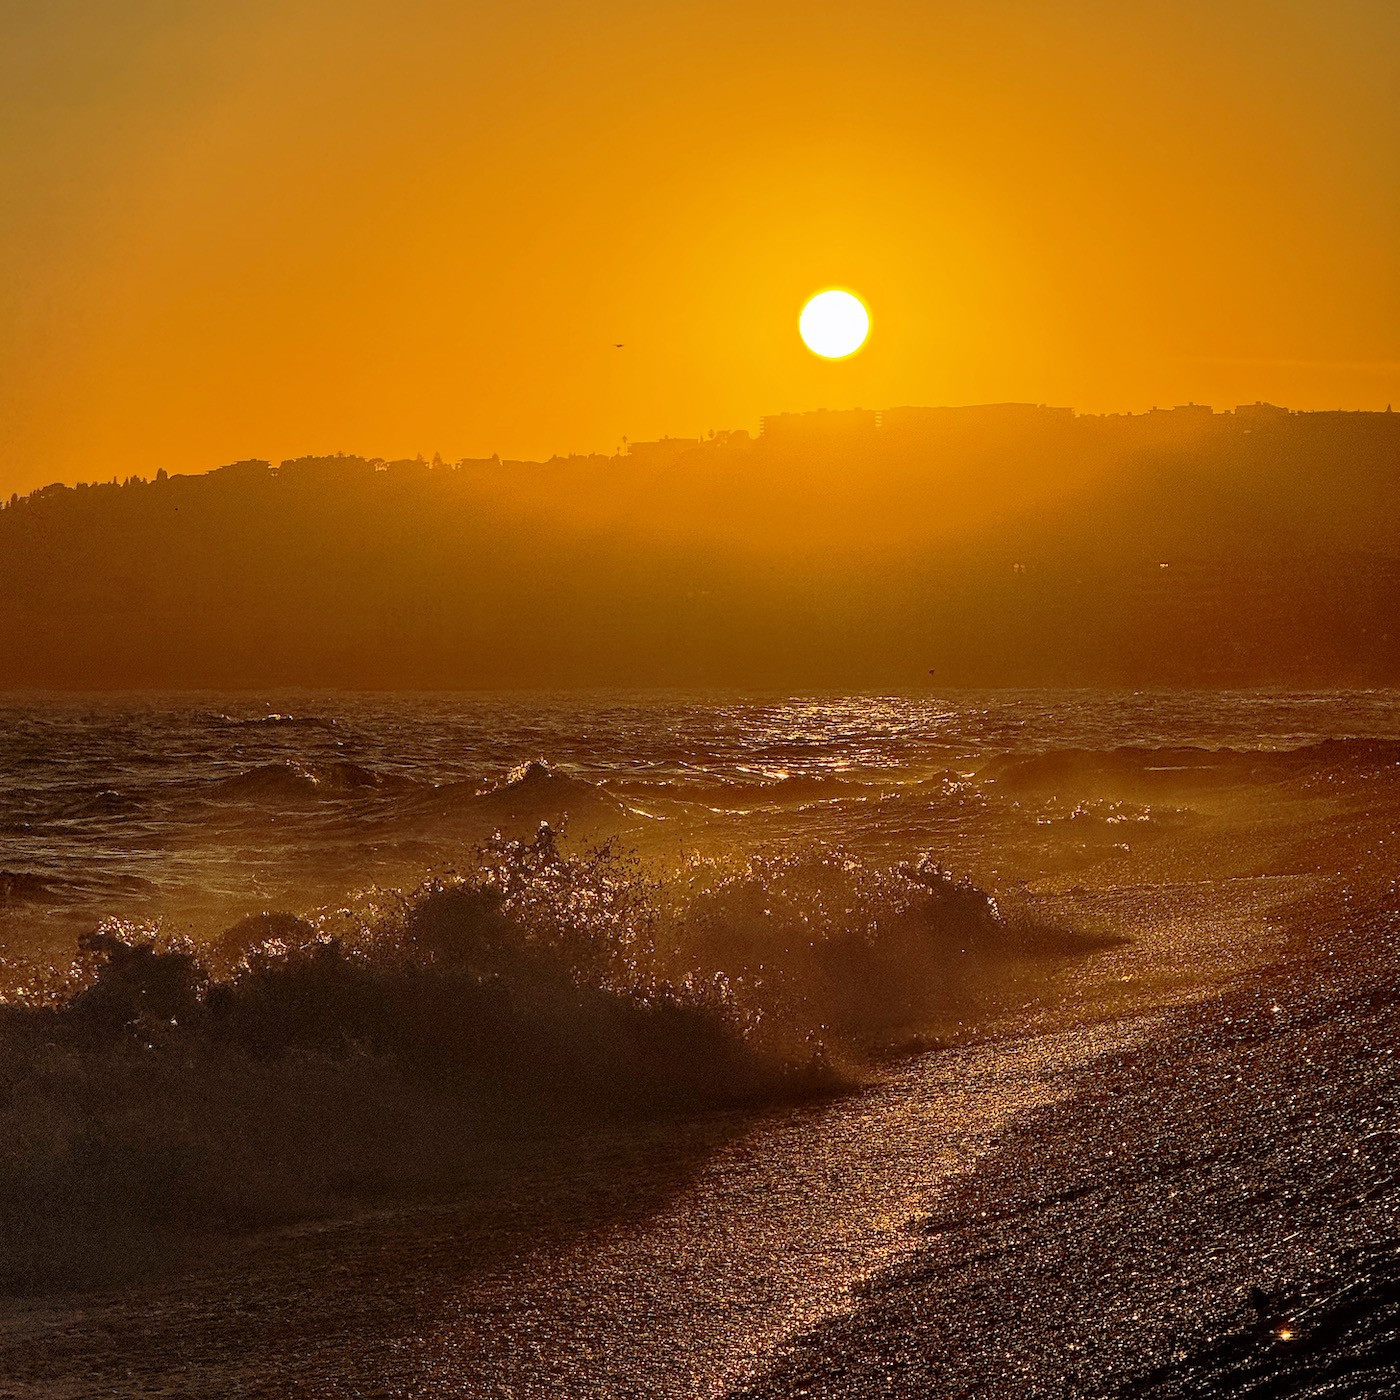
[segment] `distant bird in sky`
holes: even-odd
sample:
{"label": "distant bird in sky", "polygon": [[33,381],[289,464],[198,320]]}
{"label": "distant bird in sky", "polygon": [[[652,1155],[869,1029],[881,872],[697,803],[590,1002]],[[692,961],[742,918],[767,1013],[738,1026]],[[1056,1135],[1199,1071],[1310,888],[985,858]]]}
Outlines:
{"label": "distant bird in sky", "polygon": [[614,348],[624,348],[624,343],[618,343],[614,345]]}

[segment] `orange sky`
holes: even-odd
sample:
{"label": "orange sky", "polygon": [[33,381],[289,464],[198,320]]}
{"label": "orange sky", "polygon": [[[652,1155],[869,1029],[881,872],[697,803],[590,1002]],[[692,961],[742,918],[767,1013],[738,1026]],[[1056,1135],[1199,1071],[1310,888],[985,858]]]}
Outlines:
{"label": "orange sky", "polygon": [[[1300,407],[1381,407],[1400,398],[1400,10],[1393,0],[863,0],[511,0],[9,0],[0,13],[0,490],[342,449],[376,455],[523,455],[613,449],[622,439],[756,424],[760,413],[816,407],[1034,400],[1112,411],[1194,399],[1222,406],[1263,398]],[[821,363],[799,344],[795,320],[805,296],[835,282],[862,292],[875,318],[868,350],[848,362]]]}

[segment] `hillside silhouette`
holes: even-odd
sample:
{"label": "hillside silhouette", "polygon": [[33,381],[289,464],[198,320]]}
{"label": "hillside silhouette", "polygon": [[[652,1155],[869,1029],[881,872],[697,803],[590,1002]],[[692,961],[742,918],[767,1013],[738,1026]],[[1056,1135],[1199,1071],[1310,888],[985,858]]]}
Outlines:
{"label": "hillside silhouette", "polygon": [[1400,417],[1387,413],[1298,413],[1260,403],[1220,414],[1201,406],[1103,417],[1013,403],[972,408],[833,412],[768,417],[759,432],[633,444],[625,454],[547,460],[387,461],[351,456],[239,462],[205,474],[44,488],[0,508],[0,686],[74,688],[297,685],[402,688],[620,685],[901,686],[934,684],[1317,685],[1400,682],[1394,619],[1400,606]]}

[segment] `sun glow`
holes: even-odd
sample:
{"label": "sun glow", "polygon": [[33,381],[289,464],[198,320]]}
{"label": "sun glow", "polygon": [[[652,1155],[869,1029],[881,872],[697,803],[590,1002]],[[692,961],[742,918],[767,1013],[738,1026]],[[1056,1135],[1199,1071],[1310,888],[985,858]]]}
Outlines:
{"label": "sun glow", "polygon": [[810,299],[803,308],[799,323],[801,337],[808,348],[821,357],[831,359],[845,358],[860,349],[868,336],[870,324],[869,313],[861,300],[850,292],[834,289],[821,292]]}

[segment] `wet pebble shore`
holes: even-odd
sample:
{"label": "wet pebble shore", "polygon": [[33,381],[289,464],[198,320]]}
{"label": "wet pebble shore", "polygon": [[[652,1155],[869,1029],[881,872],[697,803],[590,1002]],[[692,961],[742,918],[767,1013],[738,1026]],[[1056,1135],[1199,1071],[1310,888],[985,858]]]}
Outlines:
{"label": "wet pebble shore", "polygon": [[1250,973],[1209,1001],[1174,1012],[1163,1035],[1145,1046],[1103,1056],[1081,1073],[1078,1094],[1033,1113],[919,1227],[921,1248],[869,1288],[854,1311],[793,1342],[762,1377],[733,1394],[746,1400],[936,1396],[1388,1396],[1400,1393],[1400,942],[1395,915],[1380,913],[1312,944],[1265,973]]}

